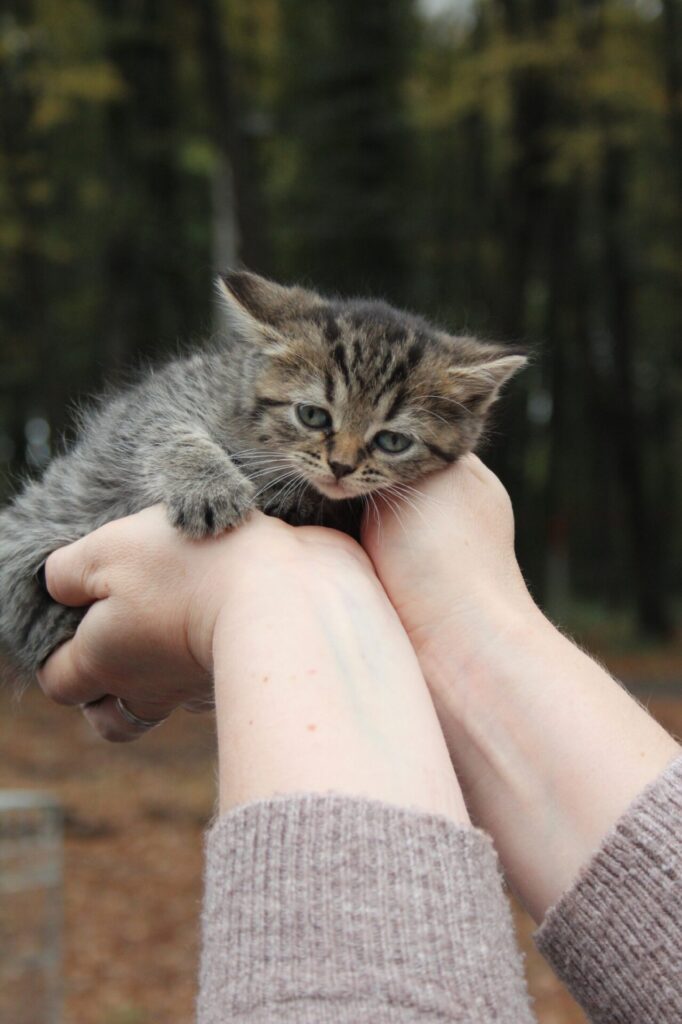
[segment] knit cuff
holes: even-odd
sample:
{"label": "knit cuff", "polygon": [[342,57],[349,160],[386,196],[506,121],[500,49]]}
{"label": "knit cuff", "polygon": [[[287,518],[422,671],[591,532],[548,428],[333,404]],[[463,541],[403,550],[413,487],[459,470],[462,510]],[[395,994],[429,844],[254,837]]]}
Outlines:
{"label": "knit cuff", "polygon": [[304,794],[271,799],[236,808],[217,821],[208,836],[198,1024],[294,1022],[298,1024],[345,1024],[495,1021],[501,1024],[531,1024],[522,967],[492,845],[482,832],[458,826],[446,818],[364,799],[333,795]]}
{"label": "knit cuff", "polygon": [[547,914],[534,939],[538,947],[595,1024],[671,1024],[682,1021],[682,843],[682,758],[678,759],[641,793],[604,840],[600,849],[582,871],[573,886]]}

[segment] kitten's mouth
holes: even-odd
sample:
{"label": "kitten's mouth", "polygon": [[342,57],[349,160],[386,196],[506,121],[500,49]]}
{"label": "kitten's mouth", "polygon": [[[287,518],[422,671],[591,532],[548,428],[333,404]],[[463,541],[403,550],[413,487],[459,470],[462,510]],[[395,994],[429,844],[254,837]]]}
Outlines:
{"label": "kitten's mouth", "polygon": [[330,480],[314,479],[314,486],[326,497],[336,500],[341,500],[350,498],[356,496],[355,492],[351,491],[342,483],[330,477]]}

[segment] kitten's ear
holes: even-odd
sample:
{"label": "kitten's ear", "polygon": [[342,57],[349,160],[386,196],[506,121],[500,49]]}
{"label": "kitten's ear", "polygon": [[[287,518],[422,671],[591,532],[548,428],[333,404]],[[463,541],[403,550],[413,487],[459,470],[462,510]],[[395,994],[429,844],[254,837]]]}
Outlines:
{"label": "kitten's ear", "polygon": [[283,322],[303,315],[323,302],[315,293],[299,287],[288,287],[280,285],[248,271],[228,271],[217,278],[216,285],[223,301],[230,312],[236,311],[239,316],[246,316],[260,324],[276,328]]}
{"label": "kitten's ear", "polygon": [[448,377],[458,401],[467,406],[472,412],[483,413],[496,401],[504,384],[527,364],[529,358],[523,353],[500,346],[483,344],[472,339],[462,339],[466,344],[466,361],[450,367]]}
{"label": "kitten's ear", "polygon": [[257,285],[262,281],[266,286],[271,283],[246,272],[236,271],[218,275],[214,282],[219,298],[220,310],[225,319],[228,331],[245,342],[261,349],[279,349],[285,341],[271,325],[254,312],[258,304],[256,300]]}

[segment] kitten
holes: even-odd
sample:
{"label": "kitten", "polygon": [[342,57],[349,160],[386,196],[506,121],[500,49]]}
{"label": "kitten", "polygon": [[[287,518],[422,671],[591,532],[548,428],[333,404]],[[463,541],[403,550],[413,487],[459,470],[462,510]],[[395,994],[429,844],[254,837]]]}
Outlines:
{"label": "kitten", "polygon": [[523,354],[467,337],[452,337],[421,319],[378,301],[328,299],[299,287],[283,287],[247,272],[233,272],[217,281],[228,321],[220,343],[148,373],[140,382],[103,401],[82,416],[77,440],[68,452],[55,457],[40,480],[30,482],[0,515],[0,643],[19,673],[30,678],[57,645],[73,634],[85,610],[67,608],[51,601],[40,581],[41,566],[50,552],[117,518],[163,501],[171,523],[191,539],[214,535],[237,525],[255,506],[294,524],[321,523],[357,534],[366,496],[385,488],[399,497],[413,481],[473,450],[482,432],[487,414],[503,383],[526,363]]}

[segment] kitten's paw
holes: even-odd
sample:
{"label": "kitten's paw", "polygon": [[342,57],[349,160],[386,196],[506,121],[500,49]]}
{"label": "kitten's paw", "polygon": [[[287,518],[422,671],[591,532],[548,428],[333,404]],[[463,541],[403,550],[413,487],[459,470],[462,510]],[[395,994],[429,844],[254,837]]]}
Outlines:
{"label": "kitten's paw", "polygon": [[242,480],[199,486],[188,492],[174,496],[167,501],[168,518],[172,525],[186,535],[194,539],[217,535],[240,524],[254,507],[255,487],[246,477]]}
{"label": "kitten's paw", "polygon": [[75,633],[87,609],[66,607],[48,599],[49,603],[42,605],[42,613],[39,618],[34,618],[34,624],[26,643],[25,651],[28,657],[31,670],[36,671],[60,645],[70,639]]}

